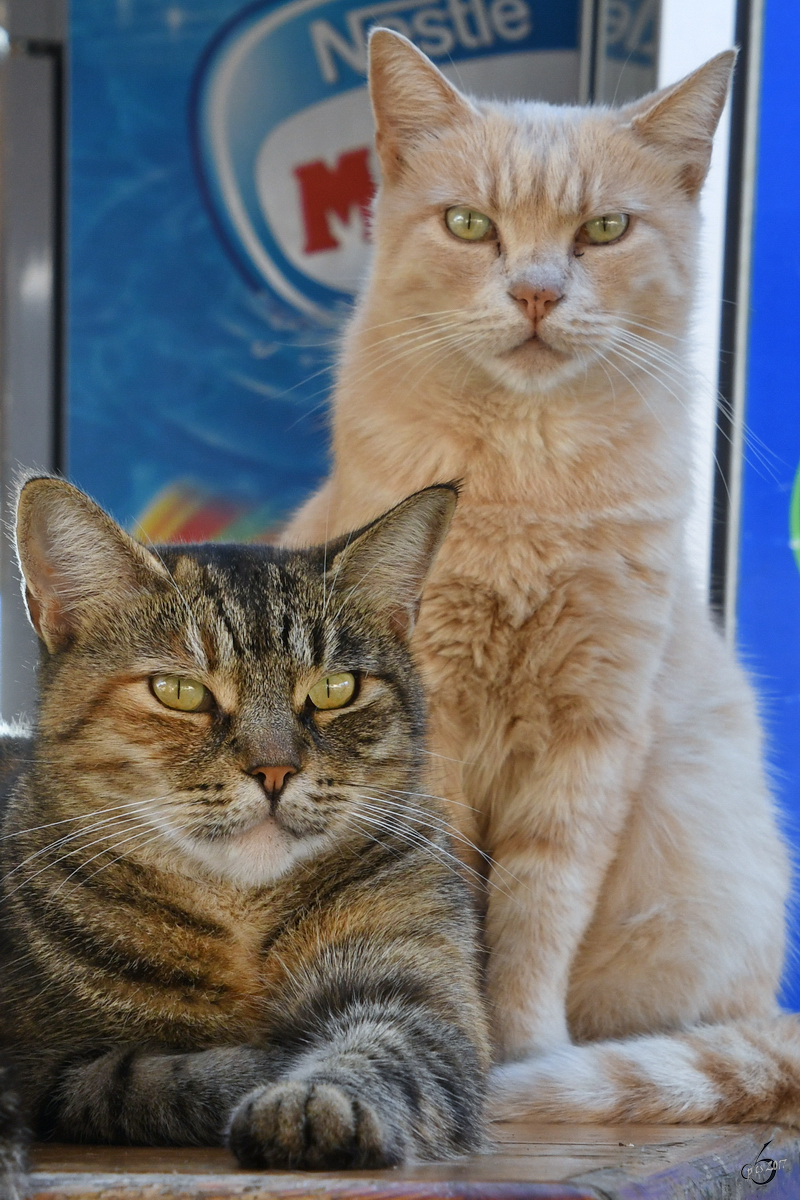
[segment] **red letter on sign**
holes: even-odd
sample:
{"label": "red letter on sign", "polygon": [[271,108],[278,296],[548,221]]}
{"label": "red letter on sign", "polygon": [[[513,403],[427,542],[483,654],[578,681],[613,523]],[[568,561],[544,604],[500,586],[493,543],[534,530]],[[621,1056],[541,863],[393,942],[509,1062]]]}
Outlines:
{"label": "red letter on sign", "polygon": [[328,214],[335,213],[343,223],[349,222],[352,208],[357,206],[366,225],[370,203],[375,189],[369,170],[369,148],[365,148],[342,153],[332,171],[322,159],[295,167],[294,172],[299,184],[306,235],[305,254],[338,248],[339,243],[332,235],[328,222]]}

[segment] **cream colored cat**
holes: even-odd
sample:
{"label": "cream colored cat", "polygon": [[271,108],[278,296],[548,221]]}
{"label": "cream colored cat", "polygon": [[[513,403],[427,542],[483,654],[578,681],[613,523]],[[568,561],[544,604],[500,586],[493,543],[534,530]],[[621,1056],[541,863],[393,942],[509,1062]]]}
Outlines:
{"label": "cream colored cat", "polygon": [[685,373],[698,223],[697,203],[735,55],[723,53],[680,83],[619,110],[478,102],[463,96],[405,38],[382,29],[372,35],[370,77],[383,181],[374,216],[374,268],[344,343],[333,417],[334,472],[289,526],[289,540],[313,543],[360,524],[433,481],[463,478],[463,498],[425,594],[415,640],[430,697],[431,790],[448,798],[454,824],[491,857],[486,928],[489,948],[488,987],[496,1050],[495,1113],[569,1120],[689,1121],[800,1118],[800,1035],[794,1018],[781,1017],[774,999],[783,964],[788,865],[761,763],[760,733],[751,689],[714,627],[684,558],[684,526],[690,501],[691,440]]}

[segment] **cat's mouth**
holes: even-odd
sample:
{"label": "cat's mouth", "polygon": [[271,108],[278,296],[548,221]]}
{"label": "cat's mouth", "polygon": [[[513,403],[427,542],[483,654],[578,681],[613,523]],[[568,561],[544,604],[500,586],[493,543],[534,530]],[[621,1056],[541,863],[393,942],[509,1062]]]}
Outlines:
{"label": "cat's mouth", "polygon": [[260,886],[284,875],[294,864],[319,853],[326,843],[325,837],[314,836],[314,831],[289,828],[286,822],[280,823],[273,814],[265,814],[216,831],[213,837],[193,837],[191,845],[191,854],[217,876],[226,878],[245,886]]}
{"label": "cat's mouth", "polygon": [[564,353],[543,338],[540,332],[535,331],[514,346],[510,352],[513,355],[523,355],[540,357],[544,355],[555,356],[561,360],[565,357]]}
{"label": "cat's mouth", "polygon": [[235,845],[256,842],[264,842],[282,838],[286,835],[295,836],[293,831],[286,829],[283,823],[277,819],[277,814],[268,814],[242,822],[239,826],[231,830],[228,835],[230,842]]}
{"label": "cat's mouth", "polygon": [[290,840],[297,841],[323,832],[323,828],[319,822],[312,822],[283,809],[279,804],[275,811],[253,814],[249,819],[244,819],[235,827],[228,831],[227,838],[233,846],[273,840]]}

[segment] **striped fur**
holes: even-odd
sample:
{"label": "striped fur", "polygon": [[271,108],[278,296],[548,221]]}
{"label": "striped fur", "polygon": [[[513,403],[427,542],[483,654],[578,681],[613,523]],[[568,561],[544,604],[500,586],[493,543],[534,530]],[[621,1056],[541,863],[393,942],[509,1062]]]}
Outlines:
{"label": "striped fur", "polygon": [[[432,769],[426,789],[447,797],[466,844],[477,843],[493,862],[486,894],[487,992],[496,1060],[491,1110],[500,1117],[529,1113],[548,1119],[666,1121],[800,1118],[797,1022],[780,1017],[776,999],[784,958],[789,861],[762,763],[762,741],[753,690],[715,627],[685,553],[695,441],[690,412],[694,383],[687,369],[701,188],[735,56],[722,53],[681,82],[618,110],[485,101],[464,96],[401,34],[375,29],[370,41],[370,77],[382,178],[373,216],[373,268],[344,341],[333,408],[331,476],[288,527],[287,542],[303,545],[359,524],[411,491],[444,476],[464,479],[457,513],[426,589],[413,641],[427,686]],[[457,204],[492,221],[486,238],[467,242],[453,235],[445,215]],[[591,244],[586,226],[606,213],[628,216],[627,232],[613,243]]]}
{"label": "striped fur", "polygon": [[[476,974],[475,930],[469,896],[451,849],[444,812],[419,784],[425,754],[422,694],[406,644],[418,592],[449,521],[455,497],[453,487],[428,488],[361,533],[303,554],[264,547],[165,547],[151,553],[132,541],[83,495],[61,481],[41,479],[27,483],[19,500],[18,541],[32,618],[44,642],[40,707],[28,765],[13,793],[4,823],[0,1037],[16,1066],[24,1110],[39,1135],[71,1140],[158,1144],[228,1144],[250,1166],[382,1166],[461,1153],[480,1146],[487,1047]],[[210,712],[180,713],[160,705],[148,680],[164,671],[199,679],[216,698]],[[306,697],[316,677],[351,670],[361,682],[352,704],[334,711],[315,710]],[[290,762],[297,767],[277,799],[252,774],[253,764]]]}

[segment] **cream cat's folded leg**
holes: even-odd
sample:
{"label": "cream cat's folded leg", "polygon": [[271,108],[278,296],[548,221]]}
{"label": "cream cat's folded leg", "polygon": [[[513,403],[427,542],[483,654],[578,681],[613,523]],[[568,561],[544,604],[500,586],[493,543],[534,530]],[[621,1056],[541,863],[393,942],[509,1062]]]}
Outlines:
{"label": "cream cat's folded leg", "polygon": [[687,1123],[761,1121],[800,1125],[800,1024],[795,1016],[782,1016],[767,1020],[703,1027],[677,1035],[658,1035],[564,1047],[538,1058],[494,1069],[489,1110],[496,1118],[576,1122]]}

